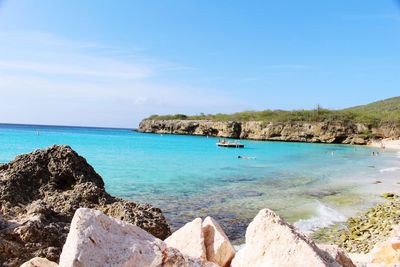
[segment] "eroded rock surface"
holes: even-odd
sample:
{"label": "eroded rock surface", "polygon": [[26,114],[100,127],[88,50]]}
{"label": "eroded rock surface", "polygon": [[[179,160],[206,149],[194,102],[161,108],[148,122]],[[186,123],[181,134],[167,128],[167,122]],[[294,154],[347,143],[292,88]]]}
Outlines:
{"label": "eroded rock surface", "polygon": [[58,264],[54,262],[48,260],[44,258],[36,257],[22,264],[20,267],[58,267]]}
{"label": "eroded rock surface", "polygon": [[225,267],[229,266],[231,261],[235,254],[235,250],[228,238],[221,227],[214,219],[210,217],[206,217],[202,225],[203,229],[204,241],[206,249],[207,259],[209,261],[216,263],[221,266]]}
{"label": "eroded rock surface", "polygon": [[169,237],[165,241],[168,247],[171,247],[177,249],[186,255],[203,260],[207,260],[206,253],[206,247],[205,247],[203,231],[202,226],[202,218],[197,218],[192,221],[186,224],[182,227],[176,231]]}
{"label": "eroded rock surface", "polygon": [[336,245],[329,245],[321,244],[323,245],[318,245],[319,249],[320,249],[324,252],[327,253],[326,256],[328,258],[332,258],[339,264],[344,267],[356,267],[356,266],[352,261],[348,254],[342,249]]}
{"label": "eroded rock surface", "polygon": [[96,210],[82,208],[77,210],[71,224],[71,229],[69,233],[60,258],[60,267],[80,266],[81,267],[99,267],[106,266],[121,267],[125,266],[134,267],[171,267],[175,266],[196,267],[218,267],[215,264],[183,254],[175,248],[169,248],[166,243],[138,227],[129,223],[114,219]]}
{"label": "eroded rock surface", "polygon": [[254,267],[271,266],[302,266],[306,267],[311,266],[315,267],[330,266],[340,266],[334,259],[322,251],[314,244],[312,240],[301,234],[296,232],[293,227],[288,224],[274,212],[268,209],[262,209],[250,224],[246,232],[246,242],[244,248],[238,251],[232,261],[231,267],[245,267],[250,266]]}
{"label": "eroded rock surface", "polygon": [[57,262],[68,233],[70,224],[75,211],[81,207],[98,209],[110,215],[137,225],[157,237],[163,239],[170,235],[170,229],[163,215],[159,209],[146,204],[137,204],[110,196],[105,190],[103,180],[87,162],[84,158],[80,156],[68,146],[52,146],[52,147],[16,157],[14,161],[0,166],[0,266],[17,266],[34,257],[43,257]]}
{"label": "eroded rock surface", "polygon": [[337,121],[327,122],[288,122],[238,121],[221,121],[199,120],[153,120],[148,119],[141,121],[138,132],[169,134],[200,135],[205,135],[222,137],[261,140],[301,142],[336,143],[365,145],[373,138],[381,139],[384,138],[400,138],[400,125],[390,124],[383,124],[378,127],[359,123],[354,123]]}

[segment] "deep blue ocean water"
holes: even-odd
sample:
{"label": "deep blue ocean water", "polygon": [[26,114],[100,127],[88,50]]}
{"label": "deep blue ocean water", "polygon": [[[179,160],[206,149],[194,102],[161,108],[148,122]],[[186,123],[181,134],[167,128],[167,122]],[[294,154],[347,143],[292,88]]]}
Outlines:
{"label": "deep blue ocean water", "polygon": [[[15,125],[0,125],[0,162],[5,163],[13,159],[16,155],[57,144],[68,144],[87,160],[104,179],[107,191],[113,195],[135,201],[149,203],[160,207],[174,228],[198,216],[212,215],[220,221],[230,236],[235,239],[242,235],[246,225],[256,214],[259,209],[266,207],[272,208],[291,222],[297,222],[300,227],[307,231],[314,227],[321,226],[336,220],[343,220],[346,216],[354,213],[377,201],[377,195],[388,190],[397,191],[400,186],[396,183],[400,170],[396,169],[400,160],[396,151],[382,151],[378,157],[371,157],[372,148],[358,146],[255,141],[243,140],[244,149],[220,148],[216,146],[217,139],[209,137],[148,134],[134,132],[128,129],[116,129]],[[253,157],[256,159],[238,159],[238,155]],[[373,184],[377,180],[381,180],[382,184]]]}

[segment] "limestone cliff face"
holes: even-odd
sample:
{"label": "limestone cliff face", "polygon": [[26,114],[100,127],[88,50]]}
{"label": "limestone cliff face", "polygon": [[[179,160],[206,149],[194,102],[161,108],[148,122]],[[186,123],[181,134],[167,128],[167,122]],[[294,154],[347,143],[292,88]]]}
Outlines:
{"label": "limestone cliff face", "polygon": [[331,122],[289,122],[285,123],[275,122],[264,122],[258,121],[238,122],[232,121],[228,122],[220,121],[198,120],[143,120],[140,124],[138,131],[148,133],[171,134],[196,135],[205,135],[241,139],[265,140],[278,141],[305,142],[328,143],[359,144],[367,144],[371,138],[400,138],[400,125],[385,124],[378,127],[373,127],[359,123]]}

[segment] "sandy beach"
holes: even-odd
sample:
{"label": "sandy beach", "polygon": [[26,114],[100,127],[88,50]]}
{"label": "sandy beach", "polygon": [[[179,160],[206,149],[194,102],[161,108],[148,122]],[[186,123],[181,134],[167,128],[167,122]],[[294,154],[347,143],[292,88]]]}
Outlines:
{"label": "sandy beach", "polygon": [[383,139],[382,141],[373,141],[369,144],[371,147],[375,147],[382,148],[382,144],[385,149],[391,149],[400,150],[400,140]]}

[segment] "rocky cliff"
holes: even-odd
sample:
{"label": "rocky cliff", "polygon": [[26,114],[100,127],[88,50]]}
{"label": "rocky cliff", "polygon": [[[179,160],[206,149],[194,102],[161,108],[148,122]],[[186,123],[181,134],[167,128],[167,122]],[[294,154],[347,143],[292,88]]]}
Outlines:
{"label": "rocky cliff", "polygon": [[14,161],[0,166],[0,266],[18,266],[28,259],[40,256],[57,262],[68,233],[71,220],[76,210],[81,207],[97,209],[115,218],[126,221],[138,226],[159,238],[164,239],[172,233],[163,215],[159,209],[146,204],[138,204],[113,197],[105,191],[103,180],[87,162],[84,158],[80,156],[68,146],[54,146],[44,150],[38,150],[29,154],[18,156]]}
{"label": "rocky cliff", "polygon": [[240,139],[264,140],[277,141],[306,142],[325,143],[361,144],[367,144],[371,139],[392,138],[400,138],[400,125],[390,124],[383,124],[378,127],[359,123],[339,122],[284,122],[286,123],[274,122],[248,121],[244,122],[229,121],[191,120],[143,120],[140,124],[138,131],[148,133],[171,134],[196,135],[204,135]]}

